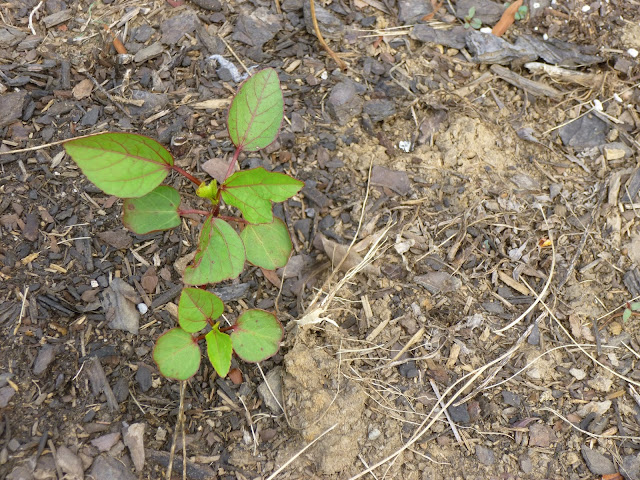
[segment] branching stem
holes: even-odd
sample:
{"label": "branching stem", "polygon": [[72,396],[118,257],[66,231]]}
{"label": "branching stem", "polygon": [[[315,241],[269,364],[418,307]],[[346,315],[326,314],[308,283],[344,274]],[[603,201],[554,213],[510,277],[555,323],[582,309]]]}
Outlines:
{"label": "branching stem", "polygon": [[195,214],[207,216],[211,214],[211,211],[202,210],[194,209],[188,209],[180,210],[180,209],[176,212],[181,216],[183,216],[191,214]]}
{"label": "branching stem", "polygon": [[178,165],[173,165],[172,168],[174,170],[189,180],[197,186],[199,186],[202,182],[202,181],[198,179],[180,167],[176,166]]}

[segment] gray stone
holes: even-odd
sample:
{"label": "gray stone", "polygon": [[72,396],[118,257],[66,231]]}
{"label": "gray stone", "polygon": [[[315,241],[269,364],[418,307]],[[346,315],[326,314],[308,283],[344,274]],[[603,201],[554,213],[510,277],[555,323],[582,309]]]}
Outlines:
{"label": "gray stone", "polygon": [[81,120],[81,126],[92,126],[96,124],[99,118],[101,109],[98,107],[93,107],[88,110],[83,116]]}
{"label": "gray stone", "polygon": [[147,24],[143,24],[135,29],[133,36],[136,41],[142,43],[146,43],[151,37],[155,31],[155,29]]}
{"label": "gray stone", "polygon": [[56,349],[53,345],[45,344],[40,350],[38,354],[34,363],[33,370],[34,375],[40,376],[55,358]]}
{"label": "gray stone", "polygon": [[499,20],[505,8],[502,4],[487,0],[458,0],[456,3],[456,17],[462,20],[468,15],[470,7],[475,9],[474,18],[480,19],[484,25],[494,25]]}
{"label": "gray stone", "polygon": [[533,463],[530,457],[526,455],[524,455],[519,459],[520,468],[524,473],[528,474],[532,472],[533,470]]}
{"label": "gray stone", "polygon": [[192,34],[199,23],[199,20],[196,13],[191,10],[187,10],[166,20],[161,24],[160,29],[162,34],[161,41],[163,44],[170,45],[174,45],[182,38],[184,34]]}
{"label": "gray stone", "polygon": [[210,11],[214,11],[216,12],[222,10],[222,5],[220,1],[221,0],[192,0],[195,4],[204,9]]}
{"label": "gray stone", "polygon": [[599,146],[606,143],[606,135],[609,129],[606,123],[593,115],[587,114],[572,122],[565,125],[559,129],[559,134],[562,141],[565,146],[569,146],[579,150]]}
{"label": "gray stone", "polygon": [[623,457],[622,465],[620,465],[620,472],[626,480],[640,480],[640,453],[635,455],[628,455]]}
{"label": "gray stone", "polygon": [[142,63],[146,61],[156,57],[162,54],[164,50],[164,47],[160,41],[158,41],[146,47],[141,49],[135,54],[134,59],[135,63]]}
{"label": "gray stone", "polygon": [[56,463],[66,475],[65,478],[72,480],[82,480],[84,477],[84,471],[81,459],[70,450],[70,449],[63,445],[57,448],[55,459]]}
{"label": "gray stone", "polygon": [[447,410],[452,421],[455,423],[467,424],[470,423],[470,417],[466,404],[455,406],[450,406]]}
{"label": "gray stone", "polygon": [[466,43],[465,39],[467,30],[461,26],[457,26],[451,29],[436,29],[426,24],[421,23],[414,26],[410,34],[410,37],[421,42],[441,45],[452,48],[461,49],[465,47]]}
{"label": "gray stone", "polygon": [[152,384],[152,379],[151,370],[145,364],[140,364],[136,373],[135,378],[141,390],[145,393],[151,388]]}
{"label": "gray stone", "polygon": [[409,378],[416,378],[420,375],[416,365],[415,361],[410,361],[400,365],[398,368],[399,373],[404,377]]}
{"label": "gray stone", "polygon": [[72,18],[72,12],[71,8],[66,10],[63,10],[52,14],[45,17],[41,20],[44,25],[48,29],[65,22]]}
{"label": "gray stone", "polygon": [[491,465],[495,463],[495,455],[493,450],[481,445],[476,445],[475,452],[478,459],[482,464],[487,465]]}
{"label": "gray stone", "polygon": [[13,396],[15,395],[16,391],[10,386],[6,386],[1,388],[0,389],[0,408],[2,408],[6,407]]}
{"label": "gray stone", "polygon": [[509,406],[518,407],[521,405],[521,400],[520,396],[507,390],[503,390],[502,392],[503,402]]}
{"label": "gray stone", "polygon": [[405,24],[411,24],[416,23],[421,20],[424,16],[433,12],[433,7],[429,1],[425,0],[397,0],[398,10],[398,19]]}
{"label": "gray stone", "polygon": [[527,343],[535,346],[539,345],[540,341],[540,331],[538,326],[536,325],[535,324],[528,338],[527,339]]}
{"label": "gray stone", "polygon": [[346,125],[354,117],[358,115],[362,112],[363,100],[357,93],[354,83],[350,81],[346,81],[336,84],[331,90],[327,103],[327,108],[330,115],[342,126]]}
{"label": "gray stone", "polygon": [[147,115],[155,113],[165,107],[168,102],[168,96],[165,94],[157,94],[141,90],[133,90],[131,95],[133,100],[143,100],[144,102],[140,107],[132,105],[127,106],[131,115]]}
{"label": "gray stone", "polygon": [[282,413],[281,405],[283,404],[283,399],[282,388],[283,384],[282,377],[282,366],[277,366],[265,374],[266,382],[263,381],[258,387],[257,391],[263,402],[274,414],[278,415]]}
{"label": "gray stone", "polygon": [[616,473],[617,471],[612,461],[602,454],[583,445],[581,448],[581,452],[587,466],[592,473],[596,475],[603,475]]}
{"label": "gray stone", "polygon": [[34,478],[32,472],[25,466],[20,465],[14,468],[5,479],[9,480],[31,480]]}
{"label": "gray stone", "polygon": [[90,473],[93,479],[94,480],[137,480],[135,475],[118,459],[105,455],[101,455],[95,459]]}
{"label": "gray stone", "polygon": [[21,118],[24,104],[28,94],[26,90],[23,90],[18,92],[13,92],[0,95],[0,112],[3,112],[0,116],[0,128],[4,127],[13,123]]}
{"label": "gray stone", "polygon": [[[327,39],[337,39],[341,37],[344,30],[344,22],[336,15],[325,7],[321,5],[321,2],[314,2],[317,22],[322,35]],[[315,32],[312,21],[309,1],[304,1],[303,6],[303,11],[306,29],[309,34],[315,36]]]}
{"label": "gray stone", "polygon": [[549,426],[542,424],[536,423],[529,426],[529,446],[535,446],[545,448],[549,447],[552,443],[556,441],[556,436],[553,430]]}
{"label": "gray stone", "polygon": [[437,271],[439,272],[430,272],[426,274],[417,276],[414,277],[414,282],[425,288],[432,294],[453,292],[459,289],[463,285],[460,279],[446,272]]}
{"label": "gray stone", "polygon": [[378,165],[374,165],[372,169],[371,178],[371,185],[386,187],[401,195],[408,195],[411,191],[410,181],[406,172],[387,169]]}
{"label": "gray stone", "polygon": [[120,432],[115,432],[103,435],[92,440],[89,442],[101,452],[107,452],[119,441],[121,436]]}
{"label": "gray stone", "polygon": [[238,16],[232,38],[248,45],[261,48],[265,43],[274,38],[277,33],[281,30],[282,25],[278,17],[274,15],[264,8],[260,8],[250,14],[243,14]]}
{"label": "gray stone", "polygon": [[382,121],[396,113],[395,103],[389,100],[383,99],[373,99],[365,102],[364,106],[363,111],[368,114],[373,122],[378,122]]}
{"label": "gray stone", "polygon": [[124,443],[129,449],[132,460],[137,471],[140,472],[143,470],[145,462],[144,437],[145,424],[141,423],[137,423],[130,425],[124,434],[123,439]]}

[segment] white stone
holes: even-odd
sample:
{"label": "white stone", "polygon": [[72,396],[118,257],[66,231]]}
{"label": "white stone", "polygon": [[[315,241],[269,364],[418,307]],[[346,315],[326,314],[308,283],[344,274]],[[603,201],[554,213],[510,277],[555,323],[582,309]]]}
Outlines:
{"label": "white stone", "polygon": [[583,380],[586,376],[586,372],[581,369],[573,368],[569,371],[572,376],[578,380]]}

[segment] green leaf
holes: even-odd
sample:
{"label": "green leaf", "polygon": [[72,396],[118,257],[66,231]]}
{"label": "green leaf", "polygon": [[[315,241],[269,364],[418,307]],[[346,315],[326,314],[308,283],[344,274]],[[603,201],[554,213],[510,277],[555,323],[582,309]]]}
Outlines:
{"label": "green leaf", "polygon": [[623,322],[626,322],[631,317],[632,313],[633,312],[629,309],[625,309],[622,317]]}
{"label": "green leaf", "polygon": [[240,235],[245,247],[247,259],[252,264],[269,270],[273,270],[285,266],[292,250],[292,242],[287,228],[284,222],[278,218],[274,218],[273,223],[263,224],[250,224],[246,226]]}
{"label": "green leaf", "polygon": [[475,29],[480,29],[482,25],[482,21],[478,18],[473,18],[471,21],[471,27]]}
{"label": "green leaf", "polygon": [[178,308],[178,317],[180,326],[186,331],[192,333],[197,332],[204,328],[209,322],[218,318],[224,311],[224,304],[216,295],[205,290],[187,287],[182,290]]}
{"label": "green leaf", "polygon": [[180,217],[177,211],[181,201],[178,191],[172,187],[166,186],[159,186],[149,193],[139,198],[129,198],[124,200],[123,207],[123,224],[129,229],[138,234],[145,234],[154,231],[166,230],[180,226]]}
{"label": "green leaf", "polygon": [[630,304],[630,308],[632,311],[636,311],[640,310],[640,302],[633,302]]}
{"label": "green leaf", "polygon": [[186,380],[192,377],[198,370],[200,363],[201,355],[199,347],[196,340],[192,335],[181,328],[177,327],[170,330],[159,337],[153,351],[153,358],[157,365],[162,375],[168,378],[179,380]]}
{"label": "green leaf", "polygon": [[192,285],[201,285],[220,282],[224,280],[236,278],[242,271],[246,257],[243,243],[236,231],[226,221],[209,216],[203,225],[195,257],[192,265],[187,266],[184,275],[184,283]]}
{"label": "green leaf", "polygon": [[276,138],[283,119],[284,103],[277,72],[272,67],[256,73],[243,83],[230,106],[227,123],[230,136],[235,146],[241,150],[256,151],[270,145]]}
{"label": "green leaf", "polygon": [[469,8],[468,13],[468,17],[470,18],[474,17],[476,10],[477,9],[473,6]]}
{"label": "green leaf", "polygon": [[156,188],[165,178],[173,165],[173,159],[171,155],[161,144],[150,138],[140,135],[125,133],[105,133],[83,138],[74,139],[64,143],[64,147],[67,152],[91,182],[106,193],[122,198],[132,198],[144,196]]}
{"label": "green leaf", "polygon": [[232,351],[232,341],[228,334],[220,332],[218,324],[216,324],[212,330],[206,334],[205,338],[207,345],[207,352],[210,360],[214,368],[220,377],[225,377],[229,371],[231,363]]}
{"label": "green leaf", "polygon": [[273,219],[271,202],[281,202],[290,198],[302,189],[304,183],[285,174],[266,171],[263,167],[237,172],[229,177],[222,186],[222,197],[226,203],[240,209],[245,219],[250,223],[270,223]]}
{"label": "green leaf", "polygon": [[239,317],[230,336],[233,343],[233,348],[239,357],[248,362],[258,362],[270,357],[277,353],[279,347],[279,343],[283,336],[283,331],[282,327],[274,315],[263,310],[252,309],[245,312]]}

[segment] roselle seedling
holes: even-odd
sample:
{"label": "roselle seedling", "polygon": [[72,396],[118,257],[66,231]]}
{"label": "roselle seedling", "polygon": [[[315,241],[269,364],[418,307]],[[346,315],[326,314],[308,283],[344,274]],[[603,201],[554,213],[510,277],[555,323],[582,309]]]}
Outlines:
{"label": "roselle seedling", "polygon": [[[266,69],[255,74],[242,84],[229,109],[227,124],[230,137],[236,148],[224,182],[203,182],[174,164],[173,157],[161,144],[147,137],[126,133],[106,133],[70,140],[64,144],[66,151],[89,179],[105,193],[123,198],[123,224],[137,234],[171,229],[180,225],[180,215],[197,213],[205,216],[193,262],[185,268],[183,280],[187,286],[182,290],[178,307],[178,326],[167,331],[158,338],[152,355],[163,376],[184,381],[196,374],[202,357],[198,343],[204,339],[208,356],[216,372],[225,377],[230,370],[232,351],[247,362],[259,362],[275,354],[283,335],[282,326],[274,315],[263,310],[251,309],[241,314],[233,325],[222,327],[219,320],[225,309],[223,302],[215,295],[199,287],[238,277],[247,262],[270,271],[285,266],[292,250],[292,244],[285,222],[273,216],[272,203],[286,201],[299,192],[303,183],[285,174],[270,172],[261,167],[232,174],[242,152],[262,150],[276,140],[283,118],[283,98],[276,70]],[[181,210],[181,196],[175,188],[161,184],[171,171],[179,172],[197,186],[196,194],[210,203],[206,210]],[[221,202],[240,210],[242,219],[221,214]],[[241,229],[240,234],[229,222],[235,223]]]}

